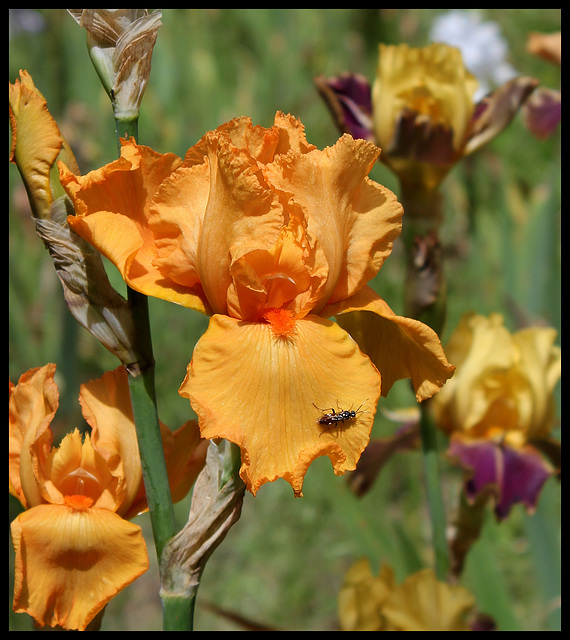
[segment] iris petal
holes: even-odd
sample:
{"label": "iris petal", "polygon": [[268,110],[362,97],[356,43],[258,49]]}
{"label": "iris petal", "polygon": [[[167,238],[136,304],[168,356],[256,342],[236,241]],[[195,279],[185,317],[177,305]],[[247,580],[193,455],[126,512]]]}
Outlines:
{"label": "iris petal", "polygon": [[14,611],[29,613],[40,626],[47,625],[82,630],[113,596],[148,569],[148,555],[140,527],[124,520],[116,514],[106,510],[93,509],[77,510],[61,505],[40,505],[20,514],[12,524],[12,537],[16,554],[15,569]]}
{"label": "iris petal", "polygon": [[[360,351],[350,336],[332,322],[315,316],[308,316],[296,322],[294,334],[283,337],[275,336],[269,324],[241,322],[225,316],[215,315],[197,345],[179,394],[189,398],[199,418],[203,438],[225,438],[239,445],[242,451],[241,475],[253,494],[266,482],[282,477],[290,483],[298,496],[302,494],[303,477],[310,463],[318,456],[328,455],[338,476],[354,467],[369,438],[380,390],[380,377],[376,369]],[[345,423],[335,423],[331,429],[316,422],[323,416],[322,410],[355,410],[360,407],[359,415]]]}

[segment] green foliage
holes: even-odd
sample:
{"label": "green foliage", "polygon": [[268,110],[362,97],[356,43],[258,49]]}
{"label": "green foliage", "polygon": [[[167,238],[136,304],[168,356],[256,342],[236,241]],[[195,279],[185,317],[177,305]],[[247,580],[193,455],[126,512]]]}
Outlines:
{"label": "green foliage", "polygon": [[[426,44],[431,20],[442,10],[424,9],[164,9],[139,125],[140,142],[160,151],[182,155],[207,131],[236,116],[249,115],[256,124],[270,126],[277,109],[301,118],[309,141],[321,148],[336,142],[337,131],[312,82],[315,75],[354,71],[373,79],[378,42]],[[306,476],[303,499],[295,499],[288,484],[280,482],[264,486],[257,496],[246,495],[242,517],[210,560],[198,596],[195,629],[240,629],[207,610],[208,602],[269,625],[288,630],[328,630],[337,626],[337,596],[345,570],[360,556],[368,556],[375,571],[384,560],[393,565],[398,579],[433,561],[419,452],[394,456],[383,471],[371,492],[359,500],[348,491],[344,478],[334,477],[327,459],[317,460]],[[511,329],[528,320],[547,323],[560,330],[560,135],[542,142],[533,138],[518,118],[496,141],[455,168],[444,184],[446,219],[443,231],[449,281],[449,316],[443,342],[465,311],[502,312]],[[56,361],[63,404],[72,427],[81,421],[76,401],[81,383],[117,366],[113,357],[70,318],[50,258],[34,231],[25,192],[15,166],[9,167],[10,379],[15,382],[26,369]],[[528,517],[520,506],[499,526],[490,516],[466,566],[464,584],[474,591],[481,609],[495,617],[501,630],[559,630],[560,492],[555,480],[548,481],[535,516]],[[88,59],[84,33],[63,9],[36,10],[43,25],[38,33],[19,31],[20,10],[11,10],[9,76],[13,83],[20,68],[29,70],[74,151],[84,173],[116,158],[116,145],[110,104]],[[152,298],[150,302],[160,418],[173,430],[192,416],[190,405],[177,394],[197,340],[208,324],[206,317]],[[485,16],[498,22],[510,45],[511,61],[522,74],[535,76],[548,87],[559,87],[559,69],[525,52],[527,34],[560,30],[560,9],[485,10]],[[157,575],[151,570],[108,605],[102,630],[152,630],[161,628],[160,601],[156,592]],[[404,255],[397,246],[374,284],[397,313],[403,311]],[[451,513],[460,487],[458,471],[443,461],[444,497]],[[398,383],[381,406],[396,408],[411,404],[408,386]],[[397,191],[397,183],[383,166],[377,165],[370,177]],[[373,435],[389,435],[395,428],[379,411]],[[188,500],[175,507],[181,525],[188,512]],[[122,279],[110,269],[113,284],[124,293]],[[12,614],[12,629],[29,625]],[[147,518],[138,521],[152,540]]]}

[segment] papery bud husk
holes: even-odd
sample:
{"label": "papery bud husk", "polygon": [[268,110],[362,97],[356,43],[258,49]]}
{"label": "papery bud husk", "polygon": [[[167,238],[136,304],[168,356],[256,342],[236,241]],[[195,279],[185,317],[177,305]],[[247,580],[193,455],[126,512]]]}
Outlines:
{"label": "papery bud husk", "polygon": [[62,284],[66,304],[75,319],[126,365],[135,362],[148,361],[152,356],[148,354],[142,354],[133,346],[135,330],[128,303],[110,284],[100,254],[90,245],[68,227],[67,216],[73,213],[71,202],[66,195],[55,200],[50,206],[50,219],[35,219],[36,231],[43,241],[53,260],[56,272]]}
{"label": "papery bud husk", "polygon": [[161,10],[156,10],[149,14],[147,9],[69,9],[68,11],[80,26],[86,28],[89,54],[104,87],[112,101],[115,118],[120,121],[134,120],[138,118],[140,106],[150,73],[153,48],[156,41],[158,28],[161,24]]}
{"label": "papery bud husk", "polygon": [[[240,517],[245,485],[239,476],[239,463],[236,465],[238,447],[222,439],[218,444],[212,440],[208,448],[205,466],[198,477],[193,490],[192,502],[188,521],[182,531],[169,541],[163,550],[161,562],[161,573],[162,577],[161,598],[185,596],[191,598],[195,597],[206,562],[225,537],[228,531]],[[229,473],[229,467],[233,467],[233,473]]]}

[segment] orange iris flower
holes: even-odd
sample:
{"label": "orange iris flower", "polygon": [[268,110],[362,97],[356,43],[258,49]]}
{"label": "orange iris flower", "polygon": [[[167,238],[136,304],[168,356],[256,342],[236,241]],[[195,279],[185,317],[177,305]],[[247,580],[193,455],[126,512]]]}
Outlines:
{"label": "orange iris flower", "polygon": [[[419,401],[430,396],[451,376],[454,368],[447,362],[437,335],[422,323],[396,315],[366,283],[376,275],[401,230],[402,207],[392,192],[367,177],[380,152],[374,144],[343,135],[334,146],[321,150],[307,142],[302,124],[292,116],[277,113],[273,127],[253,126],[249,118],[237,118],[206,134],[182,159],[173,154],[160,154],[131,140],[123,141],[121,158],[85,176],[77,176],[60,164],[61,182],[74,204],[76,215],[68,218],[71,227],[116,265],[127,284],[134,289],[211,315],[209,327],[196,345],[180,394],[190,399],[204,438],[224,438],[240,446],[242,458],[241,476],[253,494],[265,483],[283,477],[300,496],[307,467],[317,456],[328,455],[337,476],[354,468],[368,441],[379,395],[385,395],[397,379],[411,377]],[[328,317],[351,312],[361,312],[350,321],[353,336]],[[325,414],[336,415],[340,410],[356,412],[350,419],[328,423]]]}
{"label": "orange iris flower", "polygon": [[[112,597],[146,571],[149,562],[141,528],[127,520],[147,509],[136,436],[130,403],[127,376],[123,366],[81,386],[80,398],[83,414],[92,431],[83,438],[77,429],[65,436],[58,447],[53,447],[53,436],[50,425],[58,407],[59,393],[54,379],[55,365],[49,364],[23,374],[17,385],[10,384],[10,452],[9,465],[10,493],[17,498],[25,509],[11,524],[15,558],[14,611],[30,614],[40,626],[46,625],[83,630]],[[207,442],[202,440],[195,421],[189,421],[173,434],[165,425],[161,426],[173,498],[178,501],[186,494],[204,464]]]}

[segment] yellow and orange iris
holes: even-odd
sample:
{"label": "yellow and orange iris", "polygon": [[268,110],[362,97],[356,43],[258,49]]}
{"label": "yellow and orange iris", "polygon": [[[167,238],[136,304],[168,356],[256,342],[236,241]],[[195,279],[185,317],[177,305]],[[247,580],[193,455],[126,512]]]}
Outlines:
{"label": "yellow and orange iris", "polygon": [[[54,447],[50,425],[57,411],[59,393],[54,379],[55,365],[49,364],[23,374],[17,385],[10,384],[10,454],[9,465],[10,493],[17,498],[25,509],[11,524],[15,558],[14,611],[29,613],[38,624],[83,630],[112,597],[148,569],[147,551],[140,527],[127,520],[147,509],[126,373],[122,366],[82,386],[80,396],[83,414],[92,431],[83,438],[77,429],[66,435],[58,446]],[[204,464],[207,441],[202,441],[195,421],[189,421],[173,434],[165,425],[161,427],[173,498],[179,501],[188,491]]]}
{"label": "yellow and orange iris", "polygon": [[[402,207],[390,191],[366,177],[381,151],[372,144],[346,135],[322,151],[307,142],[301,122],[278,112],[272,127],[253,126],[249,118],[237,118],[206,134],[182,159],[173,154],[160,154],[131,140],[123,141],[121,158],[85,176],[77,176],[60,164],[61,182],[75,205],[76,216],[69,217],[70,226],[116,265],[127,284],[134,289],[211,315],[209,327],[197,344],[179,393],[191,400],[204,438],[223,438],[240,445],[242,456],[241,476],[253,494],[266,482],[284,477],[301,496],[304,474],[314,458],[327,454],[337,475],[354,468],[368,441],[379,395],[386,394],[396,379],[411,377],[419,400],[431,396],[453,373],[436,334],[422,323],[398,316],[366,284],[376,275],[401,230]],[[358,311],[353,334],[366,334],[368,357],[348,332],[327,317]],[[361,409],[357,417],[327,430],[317,423],[323,414],[317,407],[333,411]]]}

